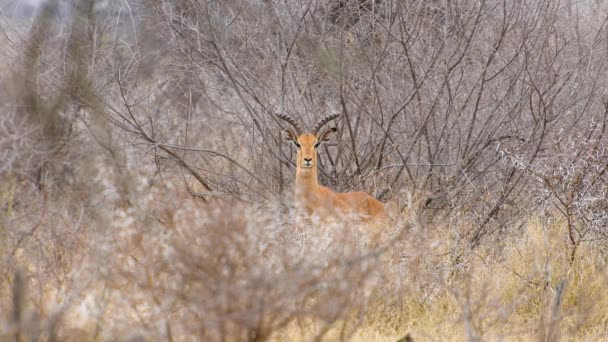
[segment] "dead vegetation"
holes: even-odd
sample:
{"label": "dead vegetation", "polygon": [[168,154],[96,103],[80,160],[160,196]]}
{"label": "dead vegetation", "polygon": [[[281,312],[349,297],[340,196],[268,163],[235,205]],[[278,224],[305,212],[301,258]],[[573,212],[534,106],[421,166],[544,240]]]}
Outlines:
{"label": "dead vegetation", "polygon": [[[45,2],[29,20],[2,12],[0,42],[3,47],[0,86],[0,337],[11,340],[361,340],[602,340],[607,338],[606,294],[607,181],[608,59],[608,8],[599,2],[490,0],[453,2],[428,0],[190,1],[143,0],[118,2]],[[385,202],[389,217],[378,243],[370,243],[369,226],[340,222],[297,221],[292,207],[295,153],[283,143],[275,113],[286,113],[309,125],[330,112],[340,113],[336,140],[319,149],[319,182],[338,191],[362,190]]]}

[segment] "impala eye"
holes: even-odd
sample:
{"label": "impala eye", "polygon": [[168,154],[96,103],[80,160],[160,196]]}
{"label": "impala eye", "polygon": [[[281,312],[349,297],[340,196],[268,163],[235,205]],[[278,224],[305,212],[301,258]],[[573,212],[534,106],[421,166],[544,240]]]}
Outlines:
{"label": "impala eye", "polygon": [[298,149],[302,147],[301,146],[297,141],[294,141],[294,143]]}
{"label": "impala eye", "polygon": [[320,141],[318,142],[314,145],[314,148],[318,148],[319,145],[320,147],[321,142]]}

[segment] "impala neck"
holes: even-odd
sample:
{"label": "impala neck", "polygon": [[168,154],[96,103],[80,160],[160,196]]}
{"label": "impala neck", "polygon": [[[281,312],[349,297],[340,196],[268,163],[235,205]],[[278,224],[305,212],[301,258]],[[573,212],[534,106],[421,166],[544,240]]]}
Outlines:
{"label": "impala neck", "polygon": [[308,194],[315,193],[319,187],[317,175],[317,170],[316,166],[308,170],[304,170],[298,167],[296,174],[296,197],[300,194]]}

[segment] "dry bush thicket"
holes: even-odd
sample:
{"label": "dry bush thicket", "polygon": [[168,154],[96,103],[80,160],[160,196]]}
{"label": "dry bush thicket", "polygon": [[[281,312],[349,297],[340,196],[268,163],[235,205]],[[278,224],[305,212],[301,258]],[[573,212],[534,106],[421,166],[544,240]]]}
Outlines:
{"label": "dry bush thicket", "polygon": [[[606,339],[608,234],[608,137],[608,7],[600,2],[491,0],[469,1],[415,0],[204,0],[70,1],[48,0],[28,18],[21,2],[3,1],[0,10],[1,76],[0,155],[0,334],[3,339],[62,340],[367,340]],[[294,220],[293,193],[295,150],[282,139],[277,112],[287,113],[309,126],[331,111],[339,113],[337,137],[320,149],[319,181],[337,191],[363,190],[386,203],[390,217],[376,241],[370,227],[349,221],[327,222]]]}

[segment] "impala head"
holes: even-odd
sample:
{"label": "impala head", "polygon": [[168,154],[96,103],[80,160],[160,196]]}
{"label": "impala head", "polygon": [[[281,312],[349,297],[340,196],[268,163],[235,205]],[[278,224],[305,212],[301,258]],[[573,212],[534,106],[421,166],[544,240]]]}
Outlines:
{"label": "impala head", "polygon": [[332,134],[338,130],[334,127],[322,129],[327,123],[337,118],[340,114],[335,114],[329,115],[321,119],[313,128],[310,132],[304,132],[296,120],[290,116],[283,114],[276,114],[277,117],[289,123],[294,128],[284,130],[284,134],[286,139],[294,144],[297,149],[297,172],[301,175],[310,175],[315,174],[317,163],[317,149],[322,143],[330,140]]}

